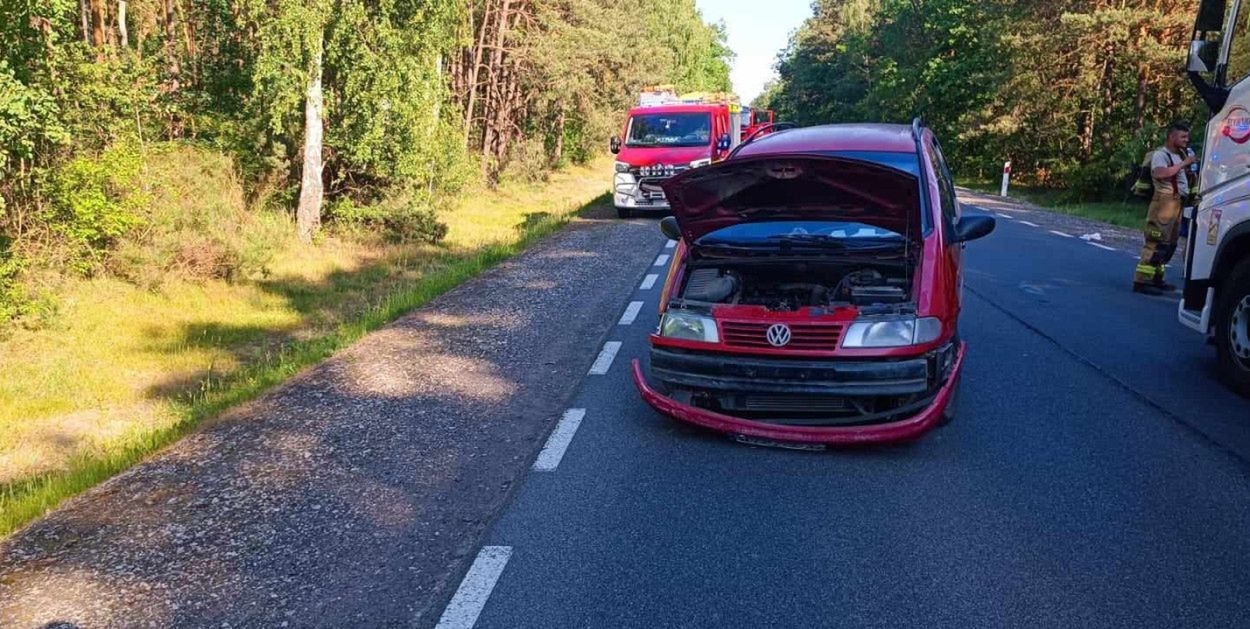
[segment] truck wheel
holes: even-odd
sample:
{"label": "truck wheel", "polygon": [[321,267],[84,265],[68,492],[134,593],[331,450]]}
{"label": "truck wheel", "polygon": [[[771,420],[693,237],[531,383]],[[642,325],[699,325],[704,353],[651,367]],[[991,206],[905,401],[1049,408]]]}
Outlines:
{"label": "truck wheel", "polygon": [[1221,296],[1217,305],[1215,328],[1215,337],[1221,373],[1233,389],[1245,396],[1250,397],[1250,258],[1238,264],[1220,288]]}
{"label": "truck wheel", "polygon": [[619,219],[628,219],[632,217],[632,210],[629,208],[616,207]]}

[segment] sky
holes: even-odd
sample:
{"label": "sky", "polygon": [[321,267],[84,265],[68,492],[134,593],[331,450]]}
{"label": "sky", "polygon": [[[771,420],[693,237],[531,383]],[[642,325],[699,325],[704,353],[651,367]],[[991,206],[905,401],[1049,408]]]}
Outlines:
{"label": "sky", "polygon": [[749,103],[761,92],[766,81],[774,75],[773,67],[778,53],[786,46],[790,33],[801,25],[804,19],[811,15],[811,0],[695,0],[704,17],[711,22],[723,21],[727,27],[729,47],[736,53],[731,75],[734,88],[744,104]]}

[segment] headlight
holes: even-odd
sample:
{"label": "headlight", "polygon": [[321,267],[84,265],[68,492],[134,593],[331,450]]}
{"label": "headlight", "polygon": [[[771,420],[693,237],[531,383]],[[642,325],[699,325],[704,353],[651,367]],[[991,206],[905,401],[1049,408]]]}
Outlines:
{"label": "headlight", "polygon": [[636,193],[637,189],[636,181],[633,175],[626,173],[619,173],[614,176],[614,191],[617,193],[632,196]]}
{"label": "headlight", "polygon": [[619,161],[614,161],[615,173],[626,173],[630,172],[631,165],[627,163]]}
{"label": "headlight", "polygon": [[692,161],[689,165],[691,169],[711,165],[712,161],[710,157]]}
{"label": "headlight", "polygon": [[714,319],[710,317],[681,312],[666,312],[662,318],[659,331],[660,336],[672,338],[715,343],[719,342],[718,330]]}
{"label": "headlight", "polygon": [[867,320],[853,322],[845,334],[843,348],[877,348],[902,347],[933,342],[940,337],[942,330],[941,320],[935,318],[901,318],[897,319]]}

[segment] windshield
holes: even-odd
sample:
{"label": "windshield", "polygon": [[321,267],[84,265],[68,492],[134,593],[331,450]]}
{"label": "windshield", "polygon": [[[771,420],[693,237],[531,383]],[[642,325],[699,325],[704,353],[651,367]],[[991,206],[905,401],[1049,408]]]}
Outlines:
{"label": "windshield", "polygon": [[634,115],[630,120],[626,145],[632,147],[689,147],[709,145],[711,140],[711,118],[709,113],[656,113]]}
{"label": "windshield", "polygon": [[769,221],[737,224],[711,232],[696,242],[701,245],[730,245],[741,246],[774,245],[780,242],[836,242],[851,246],[866,245],[870,246],[904,242],[904,238],[901,234],[875,226],[853,221]]}

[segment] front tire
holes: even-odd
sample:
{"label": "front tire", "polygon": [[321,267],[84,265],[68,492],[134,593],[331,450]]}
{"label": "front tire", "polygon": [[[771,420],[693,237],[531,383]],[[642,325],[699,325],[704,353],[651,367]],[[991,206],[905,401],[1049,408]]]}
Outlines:
{"label": "front tire", "polygon": [[951,397],[938,423],[939,426],[946,426],[953,422],[958,414],[962,381],[961,376],[956,376],[957,380],[953,384]]}
{"label": "front tire", "polygon": [[1216,307],[1215,337],[1221,374],[1232,389],[1246,397],[1250,397],[1250,258],[1238,264],[1220,288],[1221,295]]}
{"label": "front tire", "polygon": [[633,214],[632,210],[629,208],[617,207],[616,210],[617,210],[618,218],[623,219],[627,219],[632,218]]}

